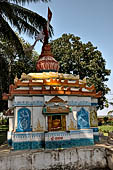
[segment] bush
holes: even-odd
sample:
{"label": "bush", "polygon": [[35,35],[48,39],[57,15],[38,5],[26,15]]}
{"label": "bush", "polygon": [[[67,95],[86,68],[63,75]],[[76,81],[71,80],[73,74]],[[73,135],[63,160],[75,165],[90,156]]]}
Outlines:
{"label": "bush", "polygon": [[0,125],[8,125],[9,121],[8,122],[8,118],[4,118],[6,119],[1,119],[0,121]]}
{"label": "bush", "polygon": [[113,121],[108,121],[107,124],[113,126]]}
{"label": "bush", "polygon": [[8,125],[0,125],[0,145],[4,143],[7,139],[7,137]]}
{"label": "bush", "polygon": [[113,126],[107,125],[102,125],[104,126],[99,126],[99,132],[106,133],[112,132],[113,130]]}

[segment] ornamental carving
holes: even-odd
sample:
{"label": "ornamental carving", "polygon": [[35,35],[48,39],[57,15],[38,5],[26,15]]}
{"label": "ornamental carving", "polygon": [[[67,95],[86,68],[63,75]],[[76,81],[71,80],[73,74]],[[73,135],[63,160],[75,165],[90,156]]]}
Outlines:
{"label": "ornamental carving", "polygon": [[90,127],[89,124],[89,115],[88,111],[87,111],[83,108],[81,108],[80,111],[77,112],[77,125],[78,129],[86,129]]}
{"label": "ornamental carving", "polygon": [[67,102],[57,96],[55,96],[55,97],[51,99],[47,102],[46,103],[46,104],[53,103],[65,103]]}
{"label": "ornamental carving", "polygon": [[32,130],[35,132],[43,132],[44,131],[44,127],[42,126],[41,125],[40,121],[39,120],[38,118],[37,127]]}
{"label": "ornamental carving", "polygon": [[20,81],[21,80],[31,80],[33,78],[31,76],[24,73],[22,73]]}
{"label": "ornamental carving", "polygon": [[27,108],[22,108],[18,110],[18,120],[17,118],[18,122],[18,126],[17,131],[21,131],[24,132],[25,130],[25,132],[33,130],[31,128],[31,111]]}
{"label": "ornamental carving", "polygon": [[38,118],[37,129],[35,130],[39,131],[43,131],[43,129],[44,131],[43,126],[41,126],[41,124]]}
{"label": "ornamental carving", "polygon": [[47,107],[46,112],[49,113],[69,113],[70,109],[69,111],[69,108],[63,107]]}
{"label": "ornamental carving", "polygon": [[90,126],[93,127],[97,127],[98,125],[97,112],[94,110],[93,109],[90,113]]}
{"label": "ornamental carving", "polygon": [[74,123],[72,119],[70,119],[70,123],[68,127],[68,130],[76,130],[76,125],[75,127]]}

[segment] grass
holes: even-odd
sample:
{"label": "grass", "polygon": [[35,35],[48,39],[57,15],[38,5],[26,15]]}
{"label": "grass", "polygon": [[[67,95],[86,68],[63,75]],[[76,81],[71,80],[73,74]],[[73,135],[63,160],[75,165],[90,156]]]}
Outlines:
{"label": "grass", "polygon": [[98,126],[99,130],[99,132],[102,132],[104,136],[108,136],[109,131],[110,132],[113,132],[113,125],[101,125],[103,126]]}

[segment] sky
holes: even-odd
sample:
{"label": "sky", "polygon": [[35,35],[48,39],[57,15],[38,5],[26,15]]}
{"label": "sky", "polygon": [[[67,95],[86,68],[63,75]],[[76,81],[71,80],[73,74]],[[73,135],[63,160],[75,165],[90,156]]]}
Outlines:
{"label": "sky", "polygon": [[[109,77],[109,81],[106,83],[111,90],[111,92],[107,95],[108,101],[113,101],[113,84],[112,86],[113,78],[113,26],[113,0],[51,0],[51,2],[47,3],[33,3],[25,4],[25,7],[35,12],[36,12],[45,18],[47,18],[47,14],[48,6],[49,6],[51,10],[53,15],[52,16],[51,25],[53,26],[54,30],[54,35],[52,38],[52,40],[56,39],[62,36],[63,33],[70,33],[80,37],[82,42],[87,43],[85,42],[91,41],[95,47],[96,46],[102,53],[103,57],[106,61],[106,68],[111,70],[111,74]],[[98,115],[106,115],[106,114],[109,110],[113,110],[113,106],[110,106],[109,108],[98,111]],[[22,35],[26,41],[32,44],[33,44],[34,40],[31,36],[31,38],[25,35]],[[42,44],[38,43],[36,44],[35,50],[40,54]]]}

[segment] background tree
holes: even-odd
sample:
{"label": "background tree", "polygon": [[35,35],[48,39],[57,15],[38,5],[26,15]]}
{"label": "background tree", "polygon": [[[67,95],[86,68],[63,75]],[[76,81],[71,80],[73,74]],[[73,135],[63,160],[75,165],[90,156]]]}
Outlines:
{"label": "background tree", "polygon": [[[0,112],[7,108],[7,102],[2,100],[2,93],[8,93],[9,89],[9,85],[15,83],[13,82],[16,75],[20,78],[20,77],[23,72],[27,74],[28,73],[32,72],[36,72],[36,66],[35,68],[36,62],[39,56],[36,51],[29,51],[25,52],[24,58],[23,56],[19,56],[17,52],[16,54],[15,47],[15,46],[10,43],[6,43],[8,42],[1,38],[0,39]],[[31,46],[30,44],[25,42],[22,38],[19,38],[20,43],[21,42],[23,49],[29,48]]]}
{"label": "background tree", "polygon": [[86,43],[82,43],[80,40],[80,38],[75,36],[72,34],[66,35],[68,34],[63,34],[62,37],[52,41],[51,44],[53,54],[57,61],[59,61],[60,65],[60,72],[66,73],[70,73],[70,71],[73,71],[73,74],[81,76],[80,77],[80,79],[83,79],[85,76],[87,79],[88,86],[94,84],[96,88],[96,91],[102,91],[102,96],[99,100],[99,103],[98,103],[101,110],[104,106],[106,101],[105,93],[106,95],[110,89],[109,89],[105,83],[107,80],[108,82],[108,77],[105,77],[110,75],[110,70],[109,70],[105,68],[106,64],[106,62],[104,58],[103,59],[102,54],[98,49],[97,51],[97,47],[94,47],[91,42]]}
{"label": "background tree", "polygon": [[2,53],[0,53],[0,112],[3,111],[4,108],[8,109],[7,108],[7,101],[3,101],[2,98],[2,93],[4,92],[8,92],[8,75],[7,77],[8,73],[8,66],[7,68],[8,63],[6,59],[3,57]]}
{"label": "background tree", "polygon": [[[22,45],[19,40],[17,35],[15,33],[12,28],[16,28],[16,32],[17,31],[20,33],[26,33],[30,36],[36,36],[40,30],[44,27],[47,22],[43,17],[38,14],[27,9],[23,7],[24,3],[35,2],[40,2],[38,1],[47,2],[50,0],[1,0],[0,3],[0,37],[1,37],[7,41],[9,43],[16,47],[15,50],[17,50],[19,55],[24,55]],[[52,32],[52,27],[50,27],[50,36]],[[12,3],[13,2],[15,3]],[[20,6],[21,5],[23,6]]]}
{"label": "background tree", "polygon": [[107,124],[109,118],[106,116],[104,116],[103,121],[104,119],[104,124]]}
{"label": "background tree", "polygon": [[25,56],[24,57],[22,56],[19,57],[17,53],[17,55],[15,59],[14,59],[12,63],[11,74],[11,83],[9,84],[13,83],[14,78],[17,74],[18,78],[20,78],[22,73],[26,73],[27,74],[31,72],[37,72],[36,69],[36,63],[38,59],[39,55],[38,54],[35,50],[30,51],[26,51],[27,48],[28,50],[31,46],[30,43],[26,43],[24,39],[23,38],[19,38],[20,41],[22,45],[25,52]]}

